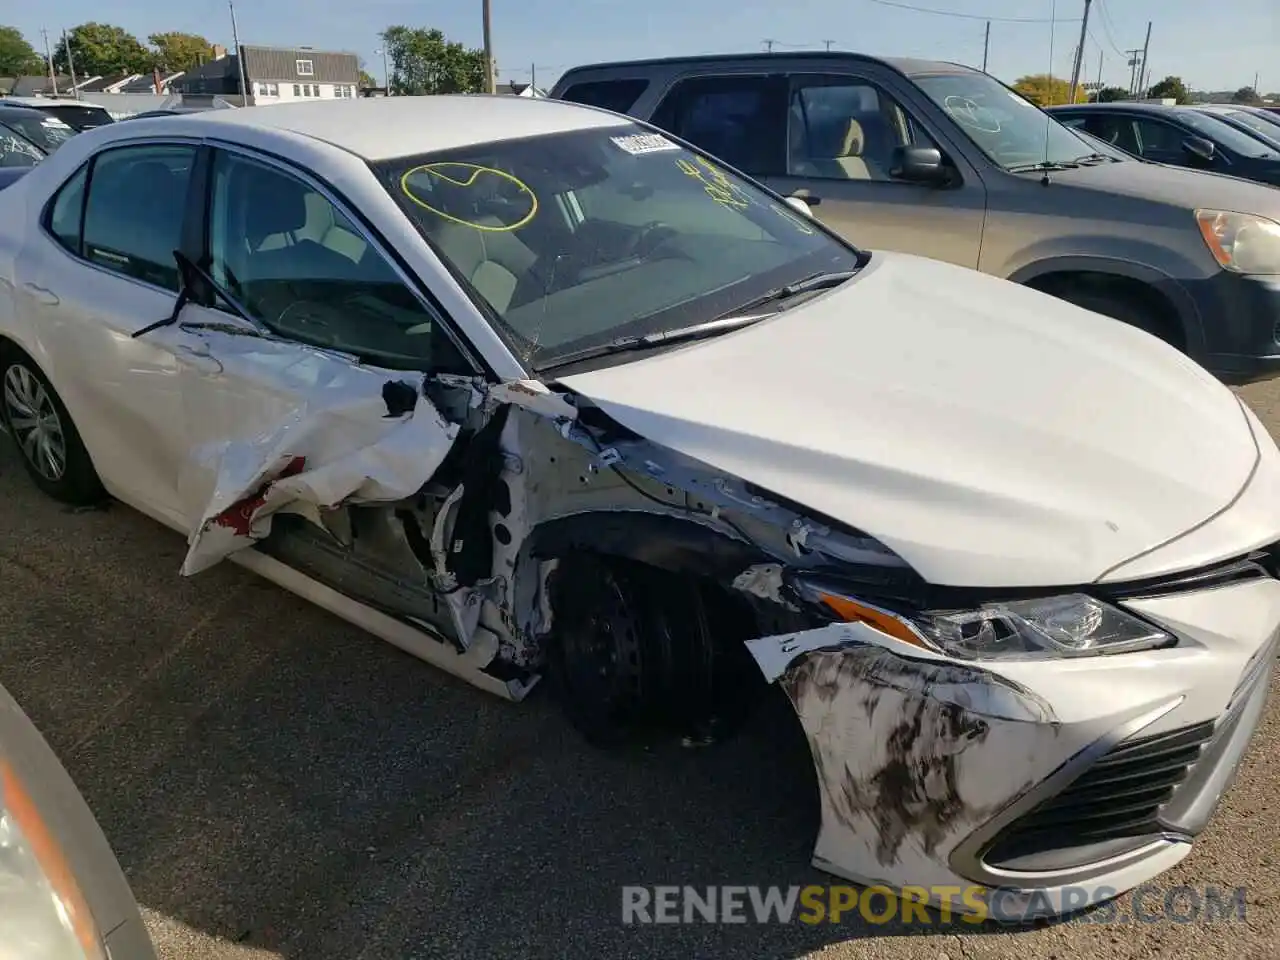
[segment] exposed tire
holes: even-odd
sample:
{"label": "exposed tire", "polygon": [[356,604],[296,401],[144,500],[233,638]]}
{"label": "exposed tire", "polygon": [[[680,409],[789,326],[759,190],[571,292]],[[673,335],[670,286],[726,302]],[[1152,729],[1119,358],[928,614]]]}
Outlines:
{"label": "exposed tire", "polygon": [[1069,287],[1053,292],[1061,299],[1081,307],[1122,322],[1142,330],[1179,349],[1183,349],[1182,339],[1170,321],[1157,315],[1150,306],[1120,292],[1100,291]]}
{"label": "exposed tire", "polygon": [[587,554],[562,560],[553,580],[554,632],[547,649],[548,684],[571,723],[593,746],[612,747],[638,742],[656,733],[674,733],[699,746],[726,738],[745,717],[760,684],[742,640],[751,635],[747,615],[714,588],[691,577],[667,573],[635,562]]}
{"label": "exposed tire", "polygon": [[16,447],[24,467],[36,486],[52,498],[74,506],[88,506],[104,500],[106,494],[82,440],[63,402],[38,366],[21,351],[11,348],[0,351],[0,417]]}

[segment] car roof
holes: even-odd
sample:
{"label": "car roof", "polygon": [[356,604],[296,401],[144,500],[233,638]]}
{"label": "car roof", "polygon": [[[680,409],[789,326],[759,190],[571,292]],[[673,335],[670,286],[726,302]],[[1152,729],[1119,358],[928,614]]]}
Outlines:
{"label": "car roof", "polygon": [[6,96],[0,100],[0,106],[10,106],[29,107],[39,109],[70,107],[102,110],[106,113],[106,108],[99,104],[76,99],[60,98],[28,97],[16,97]]}
{"label": "car roof", "polygon": [[1151,103],[1136,101],[1113,101],[1105,103],[1082,103],[1055,105],[1045,108],[1049,112],[1077,111],[1082,110],[1102,112],[1110,112],[1114,111],[1175,114],[1186,109],[1185,105],[1176,106],[1156,103]]}
{"label": "car roof", "polygon": [[612,61],[578,65],[567,71],[562,78],[577,72],[616,69],[629,69],[693,65],[707,65],[778,60],[815,60],[850,59],[887,66],[909,76],[944,73],[970,73],[979,72],[970,67],[953,62],[901,57],[881,57],[847,51],[826,51],[757,52],[737,54],[716,54],[695,56],[655,58],[624,61]]}
{"label": "car roof", "polygon": [[[371,161],[458,148],[474,144],[574,131],[579,129],[616,127],[629,122],[616,114],[555,100],[498,95],[475,95],[471,94],[329,100],[279,104],[227,110],[209,110],[152,120],[164,123],[165,132],[189,131],[207,136],[235,138],[234,130],[250,128],[285,131],[331,144]],[[137,118],[137,123],[146,123],[149,118]]]}

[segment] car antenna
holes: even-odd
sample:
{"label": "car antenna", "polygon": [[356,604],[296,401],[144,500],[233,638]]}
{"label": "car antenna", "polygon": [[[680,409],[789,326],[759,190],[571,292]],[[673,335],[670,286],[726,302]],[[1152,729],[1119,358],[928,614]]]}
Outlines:
{"label": "car antenna", "polygon": [[[1047,74],[1047,91],[1051,101],[1053,89],[1054,43],[1056,28],[1056,0],[1052,0],[1051,5],[1049,57],[1049,64]],[[1050,146],[1050,125],[1053,119],[1045,110],[1044,159],[1042,169],[1041,185],[1047,186],[1051,183],[1049,172]]]}

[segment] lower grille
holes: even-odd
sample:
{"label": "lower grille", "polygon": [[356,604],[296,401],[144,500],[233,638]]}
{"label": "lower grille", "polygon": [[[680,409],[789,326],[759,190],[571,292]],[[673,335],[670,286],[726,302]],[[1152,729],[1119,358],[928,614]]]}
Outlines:
{"label": "lower grille", "polygon": [[1208,721],[1189,727],[1121,742],[1063,791],[1039,805],[1000,833],[984,858],[991,865],[1047,851],[1162,833],[1157,817],[1214,735],[1215,722]]}

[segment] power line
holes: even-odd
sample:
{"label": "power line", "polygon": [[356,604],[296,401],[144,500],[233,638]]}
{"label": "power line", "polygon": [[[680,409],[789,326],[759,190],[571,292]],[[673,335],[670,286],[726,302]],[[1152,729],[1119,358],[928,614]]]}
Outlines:
{"label": "power line", "polygon": [[963,19],[1008,23],[1042,24],[1053,23],[1068,23],[1079,22],[1081,18],[1035,18],[990,16],[985,14],[962,13],[918,6],[900,2],[896,0],[871,0],[871,2],[884,6],[932,15]]}
{"label": "power line", "polygon": [[1103,0],[1097,0],[1098,4],[1098,9],[1100,14],[1103,27],[1103,31],[1106,36],[1108,42],[1117,56],[1125,57],[1125,52],[1119,48],[1114,39],[1112,28],[1107,10]]}

